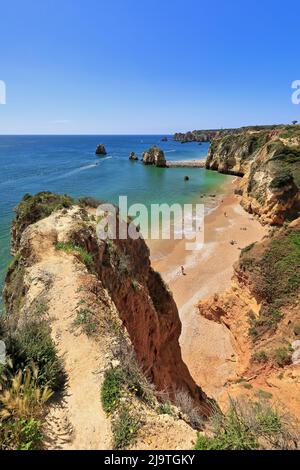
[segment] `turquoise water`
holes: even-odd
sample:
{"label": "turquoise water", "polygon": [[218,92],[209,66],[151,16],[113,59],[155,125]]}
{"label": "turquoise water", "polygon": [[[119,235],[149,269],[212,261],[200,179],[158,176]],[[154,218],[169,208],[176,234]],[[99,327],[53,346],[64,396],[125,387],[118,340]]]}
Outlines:
{"label": "turquoise water", "polygon": [[[195,201],[201,193],[215,193],[221,190],[223,184],[228,177],[205,169],[181,168],[164,169],[144,166],[139,162],[128,161],[130,151],[134,151],[140,156],[141,152],[155,144],[163,149],[168,160],[179,160],[201,158],[206,156],[208,144],[199,145],[195,143],[183,144],[174,141],[160,142],[161,136],[147,136],[0,136],[0,253],[0,286],[1,292],[5,272],[10,259],[9,250],[9,230],[14,208],[25,193],[34,193],[47,190],[62,193],[68,193],[75,197],[88,195],[117,203],[119,195],[127,195],[129,204],[137,202],[148,205],[152,203],[182,203]],[[108,153],[107,157],[95,157],[95,148],[98,143],[103,143]],[[190,176],[190,181],[184,182],[184,175]]]}

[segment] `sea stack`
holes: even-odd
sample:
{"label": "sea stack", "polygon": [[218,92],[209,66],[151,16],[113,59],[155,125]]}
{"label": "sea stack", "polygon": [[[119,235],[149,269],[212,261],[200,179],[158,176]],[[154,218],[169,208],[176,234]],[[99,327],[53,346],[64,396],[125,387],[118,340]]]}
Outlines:
{"label": "sea stack", "polygon": [[163,137],[161,140],[161,142],[167,142],[168,140],[168,138],[167,137]]}
{"label": "sea stack", "polygon": [[95,152],[97,156],[98,155],[107,155],[106,149],[105,148],[103,144],[98,144]]}
{"label": "sea stack", "polygon": [[138,159],[138,158],[135,153],[136,152],[131,151],[133,152],[130,152],[129,160],[133,161],[137,161]]}
{"label": "sea stack", "polygon": [[153,165],[159,167],[166,167],[166,162],[164,153],[159,147],[153,146],[155,147],[151,147],[148,151],[143,152],[142,157],[142,162],[146,165]]}

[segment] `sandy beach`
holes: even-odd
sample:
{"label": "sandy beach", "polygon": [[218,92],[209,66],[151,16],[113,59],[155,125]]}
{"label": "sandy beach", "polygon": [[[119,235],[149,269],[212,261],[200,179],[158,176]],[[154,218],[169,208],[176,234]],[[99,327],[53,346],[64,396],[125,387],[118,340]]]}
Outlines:
{"label": "sandy beach", "polygon": [[[149,242],[153,268],[160,272],[172,291],[179,310],[182,326],[181,343],[183,358],[197,383],[211,396],[218,398],[226,381],[235,374],[236,361],[229,330],[224,326],[208,320],[200,316],[195,307],[198,301],[217,292],[221,292],[230,286],[234,262],[238,260],[241,249],[251,243],[260,240],[268,231],[263,226],[240,206],[238,196],[233,193],[237,178],[233,177],[231,181],[224,187],[224,194],[218,206],[205,216],[204,233],[204,248],[198,252],[186,251],[186,240],[171,241]],[[181,266],[184,266],[185,276],[181,272]],[[232,245],[231,240],[237,242]]]}

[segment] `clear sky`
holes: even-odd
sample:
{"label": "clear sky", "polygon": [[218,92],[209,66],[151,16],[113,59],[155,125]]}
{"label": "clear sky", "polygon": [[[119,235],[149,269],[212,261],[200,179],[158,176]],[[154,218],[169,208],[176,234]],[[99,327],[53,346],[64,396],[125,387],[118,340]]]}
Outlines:
{"label": "clear sky", "polygon": [[295,119],[300,120],[300,107],[291,103],[291,82],[300,78],[299,40],[300,1],[291,0],[51,0],[12,0],[0,3],[0,79],[6,82],[7,105],[0,105],[0,133],[115,134],[169,133],[199,128],[229,127],[250,124],[289,122]]}

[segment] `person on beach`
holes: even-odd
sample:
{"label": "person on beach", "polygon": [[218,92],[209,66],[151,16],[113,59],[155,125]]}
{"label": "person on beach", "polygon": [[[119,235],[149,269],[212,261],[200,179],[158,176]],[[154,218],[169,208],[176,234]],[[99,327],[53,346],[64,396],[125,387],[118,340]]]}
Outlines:
{"label": "person on beach", "polygon": [[225,210],[224,215],[226,218],[227,216],[227,214]]}
{"label": "person on beach", "polygon": [[184,266],[181,266],[181,271],[182,275],[186,275],[184,268]]}

